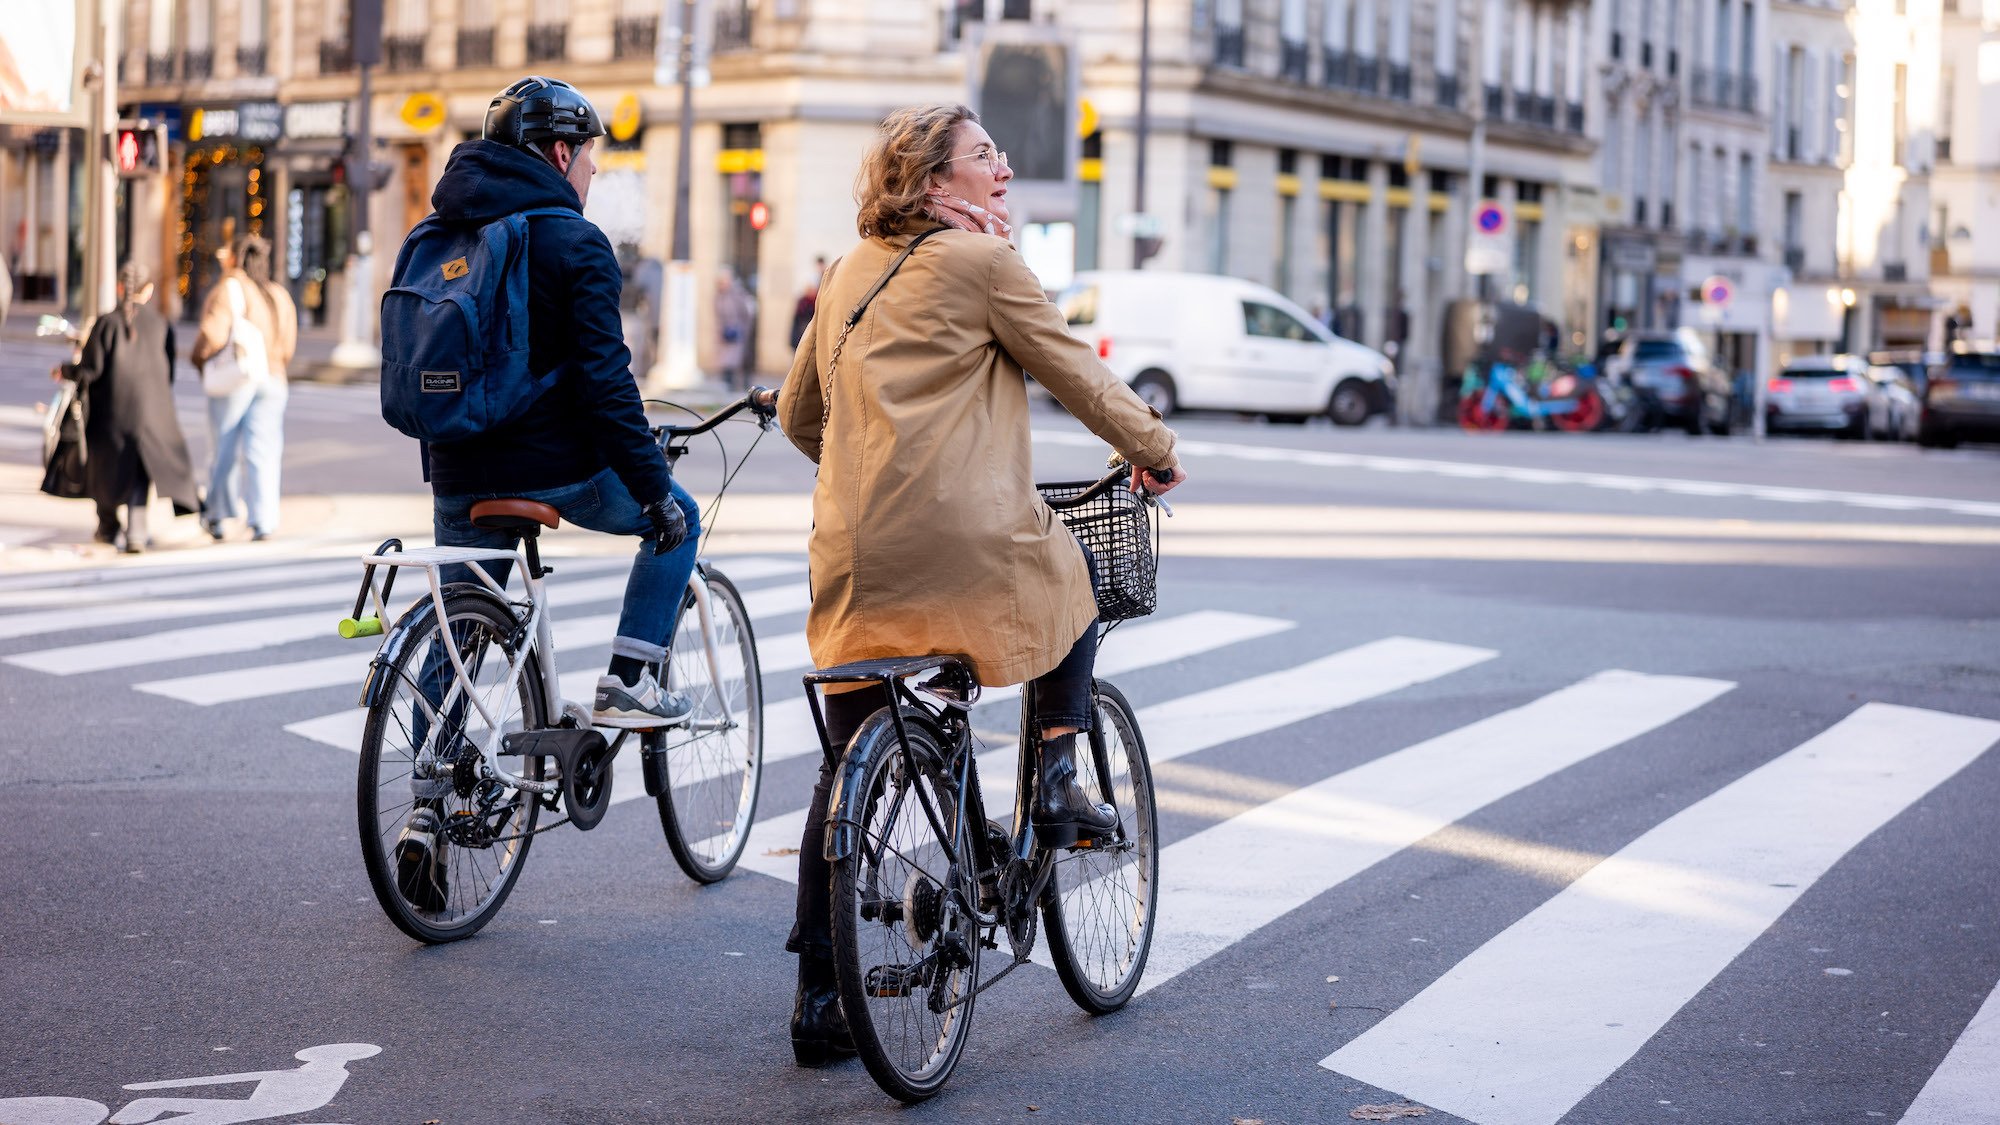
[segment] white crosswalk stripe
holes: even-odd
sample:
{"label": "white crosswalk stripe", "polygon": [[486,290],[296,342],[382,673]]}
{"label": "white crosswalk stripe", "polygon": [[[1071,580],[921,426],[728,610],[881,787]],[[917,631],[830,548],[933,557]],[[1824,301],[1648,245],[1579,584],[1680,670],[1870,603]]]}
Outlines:
{"label": "white crosswalk stripe", "polygon": [[2000,722],[1871,702],[1812,739],[1673,816],[1582,876],[1550,900],[1463,960],[1423,992],[1322,1061],[1332,1070],[1486,1125],[1552,1125],[1629,1058],[1851,848],[2000,740]]}
{"label": "white crosswalk stripe", "polygon": [[[1137,717],[1152,762],[1162,762],[1292,724],[1470,667],[1496,656],[1491,650],[1404,638],[1389,638],[1326,656],[1286,670],[1218,687],[1138,711]],[[786,852],[797,847],[805,826],[805,809],[770,818],[754,826],[742,866],[777,877],[796,881],[798,864]],[[1006,808],[1012,803],[1015,750],[1012,746],[983,753],[978,759],[982,787],[989,812]]]}
{"label": "white crosswalk stripe", "polygon": [[1170,846],[1162,852],[1158,932],[1141,988],[1155,988],[1327,890],[1478,809],[1617,744],[1622,744],[1705,704],[1734,685],[1720,681],[1611,671],[1516,708],[1311,784]]}
{"label": "white crosswalk stripe", "polygon": [[1995,987],[1901,1119],[1901,1125],[1989,1125],[2000,1120],[2000,987]]}

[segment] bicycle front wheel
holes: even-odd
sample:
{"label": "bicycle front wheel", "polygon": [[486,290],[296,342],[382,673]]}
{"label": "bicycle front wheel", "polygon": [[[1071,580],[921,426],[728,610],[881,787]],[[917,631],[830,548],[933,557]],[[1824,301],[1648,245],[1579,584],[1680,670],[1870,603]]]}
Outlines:
{"label": "bicycle front wheel", "polygon": [[[476,698],[506,731],[544,727],[538,662],[532,652],[511,677],[508,666],[520,625],[506,606],[481,590],[447,590],[445,601],[450,636],[428,612],[410,617],[407,627],[416,631],[381,675],[389,677],[366,717],[358,770],[357,809],[364,864],[375,895],[390,920],[407,935],[430,944],[470,937],[495,915],[520,876],[541,808],[533,796],[480,777],[481,749],[491,728],[471,701]],[[471,682],[470,693],[457,682],[446,646],[455,646]],[[521,774],[533,780],[543,777],[542,758],[524,759]]]}
{"label": "bicycle front wheel", "polygon": [[701,883],[714,883],[731,873],[747,843],[761,785],[763,724],[761,674],[751,622],[740,592],[722,573],[704,568],[695,579],[704,582],[715,644],[712,663],[693,589],[685,594],[663,681],[670,690],[687,694],[694,707],[688,723],[663,731],[659,741],[664,758],[664,782],[657,800],[663,832],[678,864],[689,877]]}
{"label": "bicycle front wheel", "polygon": [[[904,725],[918,769],[913,773],[901,751],[890,711],[884,707],[862,725],[846,752],[868,762],[857,807],[842,809],[859,827],[852,849],[833,864],[830,906],[837,978],[843,1009],[859,1054],[880,1088],[906,1103],[927,1099],[942,1089],[963,1050],[969,1031],[980,946],[977,921],[966,906],[975,894],[969,836],[955,826],[956,803],[951,781],[933,764],[945,760],[936,735],[910,711]],[[952,865],[940,840],[940,827],[963,863]]]}
{"label": "bicycle front wheel", "polygon": [[1089,755],[1078,754],[1078,782],[1092,802],[1114,804],[1122,823],[1116,840],[1057,853],[1055,872],[1042,900],[1051,958],[1065,989],[1076,1004],[1095,1015],[1117,1010],[1132,998],[1142,976],[1153,935],[1158,886],[1158,846],[1154,792],[1144,742],[1131,705],[1116,687],[1100,681],[1095,685],[1096,716]]}

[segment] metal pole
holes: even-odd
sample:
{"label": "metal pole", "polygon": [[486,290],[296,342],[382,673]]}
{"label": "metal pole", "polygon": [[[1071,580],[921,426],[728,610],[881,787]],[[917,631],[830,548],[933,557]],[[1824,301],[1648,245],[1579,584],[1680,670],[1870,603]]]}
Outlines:
{"label": "metal pole", "polygon": [[[1134,213],[1135,219],[1146,214],[1147,146],[1150,126],[1149,107],[1150,65],[1150,0],[1140,0],[1140,20],[1137,88],[1137,117],[1135,133],[1135,172]],[[1149,239],[1135,227],[1133,239],[1133,269],[1141,268],[1146,258]]]}
{"label": "metal pole", "polygon": [[352,215],[353,249],[347,262],[350,295],[343,326],[343,336],[330,357],[333,366],[361,369],[380,367],[380,351],[369,339],[369,310],[372,294],[372,235],[369,223],[374,184],[371,128],[372,108],[371,61],[359,61],[358,117],[354,129],[355,150],[348,161],[347,180]]}
{"label": "metal pole", "polygon": [[[116,22],[108,18],[110,6],[101,0],[91,6],[91,66],[97,73],[92,85],[91,120],[82,133],[84,147],[85,203],[82,217],[84,258],[83,289],[79,303],[80,319],[86,324],[111,308],[115,301],[116,254],[113,215],[116,186],[105,181],[115,174],[108,161],[107,128],[114,128],[116,105]],[[164,294],[163,283],[156,290]]]}
{"label": "metal pole", "polygon": [[695,0],[681,0],[677,74],[680,96],[675,177],[675,204],[669,262],[665,271],[659,358],[646,380],[650,391],[688,388],[699,382],[694,335],[697,323],[694,267],[692,262],[691,223],[692,134],[695,121],[693,104],[697,7]]}
{"label": "metal pole", "polygon": [[[1486,36],[1500,34],[1500,28],[1487,26],[1487,17],[1494,7],[1489,0],[1480,0],[1477,17],[1478,35],[1473,37],[1474,50],[1467,61],[1471,77],[1472,125],[1469,148],[1462,223],[1459,228],[1465,233],[1460,245],[1461,259],[1469,249],[1473,222],[1484,197],[1486,125],[1486,76],[1484,72],[1483,43]],[[1464,280],[1461,296],[1469,299],[1481,296],[1480,277],[1466,270],[1461,272]]]}

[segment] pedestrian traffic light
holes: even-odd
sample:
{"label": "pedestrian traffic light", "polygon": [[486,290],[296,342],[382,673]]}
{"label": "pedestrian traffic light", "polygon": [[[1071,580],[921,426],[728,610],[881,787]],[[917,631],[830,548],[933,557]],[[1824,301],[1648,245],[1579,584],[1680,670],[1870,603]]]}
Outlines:
{"label": "pedestrian traffic light", "polygon": [[110,137],[110,158],[120,177],[131,178],[162,174],[166,171],[167,145],[164,127],[137,122],[123,122]]}
{"label": "pedestrian traffic light", "polygon": [[748,213],[749,224],[752,229],[760,232],[764,230],[768,224],[770,215],[768,205],[760,200],[751,204]]}

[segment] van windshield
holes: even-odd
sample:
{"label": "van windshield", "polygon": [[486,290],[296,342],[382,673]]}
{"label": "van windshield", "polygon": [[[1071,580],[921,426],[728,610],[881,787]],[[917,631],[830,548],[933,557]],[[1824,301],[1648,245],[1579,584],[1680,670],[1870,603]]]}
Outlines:
{"label": "van windshield", "polygon": [[1098,291],[1095,285],[1079,284],[1072,286],[1058,297],[1057,304],[1069,325],[1089,325],[1095,322],[1098,309]]}

